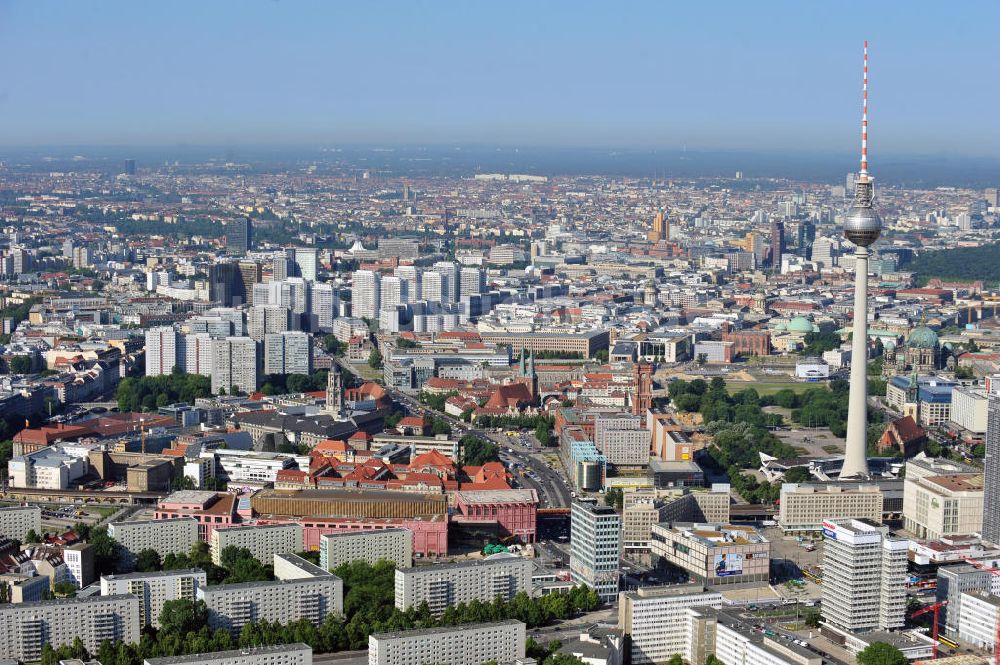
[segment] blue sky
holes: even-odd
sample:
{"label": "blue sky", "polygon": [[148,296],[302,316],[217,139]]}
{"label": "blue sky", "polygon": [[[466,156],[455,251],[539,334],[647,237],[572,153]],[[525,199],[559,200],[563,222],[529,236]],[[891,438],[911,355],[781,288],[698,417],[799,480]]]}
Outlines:
{"label": "blue sky", "polygon": [[1000,57],[996,43],[999,2],[560,2],[437,2],[240,0],[104,1],[0,0],[0,145],[451,143],[851,152],[858,140],[862,40],[871,40],[871,151],[893,153],[995,155],[1000,148]]}

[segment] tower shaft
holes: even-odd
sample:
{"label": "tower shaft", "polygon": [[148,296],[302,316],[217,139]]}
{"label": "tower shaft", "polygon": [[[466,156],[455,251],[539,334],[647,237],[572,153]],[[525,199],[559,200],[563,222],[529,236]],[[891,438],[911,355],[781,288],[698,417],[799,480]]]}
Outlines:
{"label": "tower shaft", "polygon": [[854,307],[848,417],[844,465],[841,474],[841,478],[864,477],[868,475],[867,449],[867,371],[868,349],[867,343],[868,307],[867,290],[869,253],[867,247],[857,246],[856,253]]}

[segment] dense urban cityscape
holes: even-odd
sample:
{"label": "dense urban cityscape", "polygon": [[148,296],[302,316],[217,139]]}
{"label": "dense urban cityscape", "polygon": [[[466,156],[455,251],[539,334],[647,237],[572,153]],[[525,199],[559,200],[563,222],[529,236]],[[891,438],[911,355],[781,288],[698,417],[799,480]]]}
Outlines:
{"label": "dense urban cityscape", "polygon": [[557,167],[499,148],[432,149],[351,146],[266,152],[207,148],[31,148],[0,152],[0,665],[815,665],[1000,665],[1000,189],[975,178],[937,185],[879,179],[879,152],[868,153],[868,42],[857,52],[859,116],[860,168],[835,179],[742,169],[696,176],[669,160],[645,174]]}

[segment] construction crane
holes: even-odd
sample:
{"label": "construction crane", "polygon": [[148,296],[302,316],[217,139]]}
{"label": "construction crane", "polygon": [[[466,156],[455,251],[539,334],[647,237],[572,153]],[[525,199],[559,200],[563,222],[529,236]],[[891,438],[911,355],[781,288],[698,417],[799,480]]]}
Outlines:
{"label": "construction crane", "polygon": [[911,619],[919,617],[928,613],[933,612],[932,632],[931,636],[933,641],[932,652],[932,659],[937,659],[938,653],[938,640],[939,618],[939,612],[940,608],[948,604],[947,600],[931,604],[917,610],[910,615]]}
{"label": "construction crane", "polygon": [[[983,572],[987,572],[996,577],[1000,577],[1000,568],[988,565],[986,563],[967,557],[962,557],[965,562]],[[994,655],[994,661],[995,665],[1000,665],[1000,617],[998,617],[996,628],[995,638],[993,651]]]}

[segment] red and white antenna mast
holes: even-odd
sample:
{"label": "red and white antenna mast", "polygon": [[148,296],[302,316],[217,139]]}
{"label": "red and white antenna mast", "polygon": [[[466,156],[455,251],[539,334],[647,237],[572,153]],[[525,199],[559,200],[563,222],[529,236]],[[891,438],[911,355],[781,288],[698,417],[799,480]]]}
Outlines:
{"label": "red and white antenna mast", "polygon": [[863,106],[862,129],[861,158],[860,179],[864,180],[868,180],[868,153],[867,155],[868,141],[868,41],[864,40],[863,79]]}

